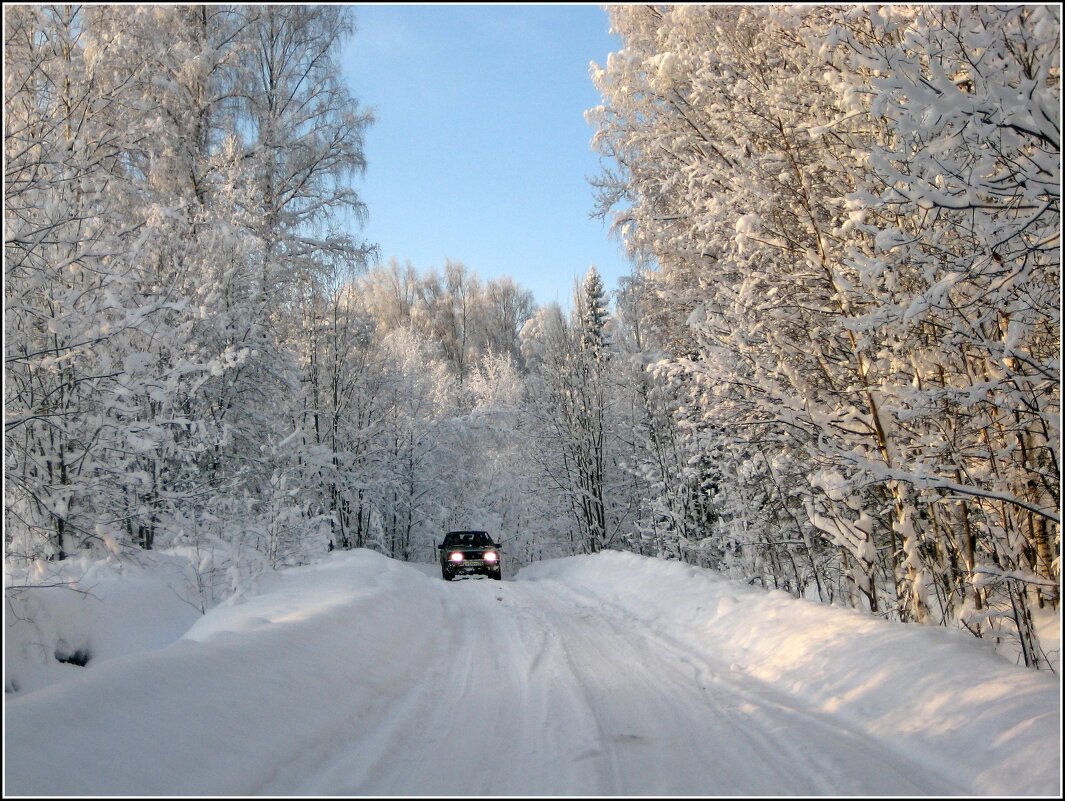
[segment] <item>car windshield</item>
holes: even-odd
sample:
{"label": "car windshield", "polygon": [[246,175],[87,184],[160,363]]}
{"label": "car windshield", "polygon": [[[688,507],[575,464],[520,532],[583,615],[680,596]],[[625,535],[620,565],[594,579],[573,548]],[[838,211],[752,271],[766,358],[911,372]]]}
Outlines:
{"label": "car windshield", "polygon": [[492,544],[487,532],[469,531],[471,532],[451,532],[447,534],[444,541],[444,545],[449,546],[468,546],[479,547],[488,546]]}

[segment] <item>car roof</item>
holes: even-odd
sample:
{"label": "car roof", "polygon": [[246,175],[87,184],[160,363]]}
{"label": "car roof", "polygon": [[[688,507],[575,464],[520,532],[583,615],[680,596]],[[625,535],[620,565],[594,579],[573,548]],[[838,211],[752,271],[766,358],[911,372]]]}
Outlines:
{"label": "car roof", "polygon": [[469,530],[467,531],[450,531],[445,537],[445,542],[452,544],[457,543],[476,546],[479,545],[486,545],[492,543],[492,539],[486,531],[477,531]]}

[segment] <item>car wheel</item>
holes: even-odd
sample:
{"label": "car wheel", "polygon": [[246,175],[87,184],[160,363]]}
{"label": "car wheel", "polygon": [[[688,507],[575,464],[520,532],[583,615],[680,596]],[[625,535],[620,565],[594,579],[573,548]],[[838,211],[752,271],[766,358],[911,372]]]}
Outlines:
{"label": "car wheel", "polygon": [[452,581],[453,577],[451,573],[445,569],[442,572],[443,579],[446,581]]}

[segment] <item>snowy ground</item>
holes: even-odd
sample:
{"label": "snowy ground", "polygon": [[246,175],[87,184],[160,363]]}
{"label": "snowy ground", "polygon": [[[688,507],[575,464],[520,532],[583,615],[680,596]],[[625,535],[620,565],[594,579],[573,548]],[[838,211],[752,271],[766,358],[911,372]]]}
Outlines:
{"label": "snowy ground", "polygon": [[[1060,787],[1060,684],[1057,676],[1011,666],[986,644],[961,633],[881,622],[862,615],[738,585],[697,568],[617,553],[542,562],[503,582],[480,579],[444,583],[433,566],[405,565],[366,550],[262,577],[256,593],[202,615],[172,593],[160,607],[158,628],[130,603],[128,630],[114,610],[96,628],[111,632],[78,644],[94,654],[86,668],[63,664],[45,675],[24,649],[23,624],[9,616],[6,656],[5,697],[5,794],[101,795],[660,794],[735,795],[1059,795]],[[37,630],[56,635],[69,615],[44,616]]]}

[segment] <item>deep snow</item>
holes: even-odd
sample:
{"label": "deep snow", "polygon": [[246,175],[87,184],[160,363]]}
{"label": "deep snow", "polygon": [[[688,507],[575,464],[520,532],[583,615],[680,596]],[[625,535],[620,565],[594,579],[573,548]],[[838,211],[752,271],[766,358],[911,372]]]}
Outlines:
{"label": "deep snow", "polygon": [[[5,702],[5,794],[348,794],[635,794],[1058,795],[1060,790],[1060,684],[1057,676],[1012,666],[982,642],[955,631],[897,624],[729,582],[707,570],[621,553],[552,560],[526,567],[513,581],[441,581],[434,566],[406,565],[365,550],[333,555],[321,563],[265,575],[242,600],[199,613],[185,597],[136,570],[109,577],[98,567],[92,597],[67,593],[38,606],[36,628],[8,613],[5,656]],[[88,666],[61,665],[28,647],[33,638],[61,636],[92,654]],[[136,603],[136,588],[158,608]]]}

